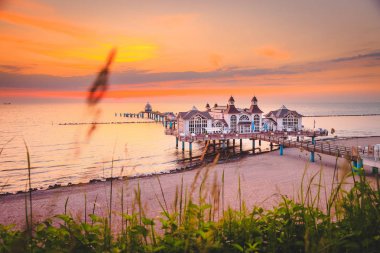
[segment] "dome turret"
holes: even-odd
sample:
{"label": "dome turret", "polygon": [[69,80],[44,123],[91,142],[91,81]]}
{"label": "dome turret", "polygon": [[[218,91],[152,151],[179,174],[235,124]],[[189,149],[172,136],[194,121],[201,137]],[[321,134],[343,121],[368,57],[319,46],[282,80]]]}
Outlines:
{"label": "dome turret", "polygon": [[232,96],[233,95],[231,95],[228,101],[229,106],[230,105],[234,105],[235,100],[234,99]]}
{"label": "dome turret", "polygon": [[152,107],[148,101],[145,107],[145,112],[152,112]]}

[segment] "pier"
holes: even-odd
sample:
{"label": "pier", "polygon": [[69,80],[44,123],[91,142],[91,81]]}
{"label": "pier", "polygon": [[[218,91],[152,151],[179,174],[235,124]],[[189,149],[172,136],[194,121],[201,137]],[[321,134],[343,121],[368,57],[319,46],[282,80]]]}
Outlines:
{"label": "pier", "polygon": [[233,151],[235,151],[235,142],[239,141],[240,152],[242,149],[242,143],[243,139],[252,141],[252,153],[254,154],[257,148],[256,145],[256,141],[258,141],[260,146],[262,141],[270,142],[270,148],[272,151],[275,144],[279,148],[279,155],[282,156],[285,154],[285,148],[298,148],[310,152],[310,162],[315,162],[315,153],[318,153],[338,157],[345,158],[352,161],[353,170],[359,170],[363,168],[363,164],[372,167],[373,174],[377,174],[380,163],[378,160],[374,159],[374,152],[362,147],[349,147],[342,145],[331,144],[330,142],[320,140],[316,140],[316,137],[326,136],[326,133],[318,131],[308,131],[286,132],[264,132],[242,133],[212,134],[194,134],[186,136],[180,134],[174,129],[166,129],[164,134],[174,136],[176,139],[176,148],[178,148],[178,143],[182,141],[182,151],[185,151],[185,143],[188,143],[190,157],[192,153],[192,142],[205,142],[205,146],[210,144],[215,152],[215,143],[219,142],[221,146],[229,148],[230,141],[232,141]]}
{"label": "pier", "polygon": [[154,122],[161,123],[166,128],[170,127],[170,129],[175,129],[177,124],[176,120],[176,116],[171,112],[164,112],[164,113],[157,111],[140,111],[142,112],[134,113],[125,112],[123,113],[115,113],[114,116],[116,117],[131,118],[135,118],[147,120],[151,120],[149,121],[143,121],[143,123],[150,123]]}
{"label": "pier", "polygon": [[[176,149],[181,148],[183,154],[186,150],[186,146],[188,146],[189,160],[193,160],[193,143],[204,143],[205,155],[210,147],[215,155],[217,149],[228,150],[232,149],[234,155],[236,151],[236,147],[239,147],[239,151],[243,153],[243,140],[253,141],[250,151],[254,155],[258,149],[261,153],[261,145],[262,141],[268,142],[272,152],[275,146],[279,151],[280,156],[286,155],[285,148],[298,148],[305,151],[310,152],[310,162],[315,162],[315,153],[344,158],[351,161],[354,172],[358,172],[362,170],[364,165],[372,167],[372,172],[377,175],[380,162],[375,153],[380,153],[380,148],[377,150],[371,150],[367,147],[350,147],[334,144],[327,141],[315,139],[318,137],[323,137],[328,135],[327,131],[322,129],[316,130],[298,130],[302,116],[296,112],[289,110],[284,106],[277,111],[285,115],[297,116],[299,120],[293,120],[295,129],[283,129],[279,130],[267,129],[263,129],[258,125],[253,126],[253,122],[242,120],[242,124],[247,125],[235,130],[228,127],[222,127],[217,131],[216,127],[210,127],[210,123],[205,120],[219,122],[223,120],[212,118],[209,113],[213,111],[207,103],[206,108],[207,110],[203,112],[196,109],[195,107],[190,111],[174,115],[174,113],[162,113],[158,111],[153,111],[149,103],[147,103],[145,110],[138,113],[115,113],[115,116],[147,119],[161,123],[165,127],[164,134],[175,137],[175,145]],[[204,122],[192,127],[194,132],[184,132],[184,125],[190,126],[189,122],[197,117],[199,122]],[[257,99],[255,96],[252,100],[251,113],[261,115],[262,111],[257,108]],[[220,110],[218,113],[222,113],[234,107],[234,100],[231,96],[228,107]],[[232,113],[243,115],[248,114],[249,111],[240,110]],[[219,110],[219,108],[215,103],[214,110]],[[256,142],[258,142],[259,147],[256,147]],[[187,119],[186,114],[191,116]]]}

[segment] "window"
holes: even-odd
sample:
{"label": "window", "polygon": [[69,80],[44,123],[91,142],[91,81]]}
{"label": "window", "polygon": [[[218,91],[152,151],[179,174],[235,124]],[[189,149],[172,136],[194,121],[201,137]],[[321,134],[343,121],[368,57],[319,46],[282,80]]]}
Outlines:
{"label": "window", "polygon": [[254,117],[254,121],[255,131],[260,131],[260,117],[259,115],[255,115]]}
{"label": "window", "polygon": [[221,128],[223,126],[221,122],[220,121],[216,121],[215,123],[214,121],[214,127],[220,127]]}
{"label": "window", "polygon": [[294,117],[293,114],[291,114],[287,115],[283,120],[283,123],[284,129],[298,130],[298,118]]}
{"label": "window", "polygon": [[230,119],[230,127],[231,131],[236,131],[237,123],[237,119],[236,115],[232,115]]}
{"label": "window", "polygon": [[192,133],[198,134],[203,133],[205,133],[205,128],[207,128],[207,119],[205,119],[199,116],[194,116],[189,122],[189,132]]}
{"label": "window", "polygon": [[242,121],[248,121],[249,122],[250,121],[248,116],[247,115],[243,115],[239,118],[239,122]]}

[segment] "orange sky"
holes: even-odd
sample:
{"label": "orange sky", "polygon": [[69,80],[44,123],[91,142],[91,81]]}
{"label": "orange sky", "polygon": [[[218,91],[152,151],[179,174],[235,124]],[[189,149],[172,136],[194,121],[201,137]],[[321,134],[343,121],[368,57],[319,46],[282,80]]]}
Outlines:
{"label": "orange sky", "polygon": [[291,99],[303,98],[318,100],[329,94],[329,99],[344,100],[352,99],[358,94],[365,99],[380,101],[380,81],[380,8],[373,0],[349,2],[343,0],[314,2],[297,0],[289,1],[191,1],[187,2],[170,0],[154,1],[127,1],[117,0],[106,2],[85,0],[78,2],[51,0],[0,0],[0,99],[7,100],[29,98],[42,101],[46,98],[69,98],[78,99],[84,95],[96,74],[104,63],[107,54],[112,47],[117,47],[117,55],[112,68],[110,87],[107,97],[112,99],[139,98],[153,100],[157,97],[177,97],[191,96],[201,100],[212,94],[223,97],[233,94],[241,96],[257,95],[270,98],[285,96]]}

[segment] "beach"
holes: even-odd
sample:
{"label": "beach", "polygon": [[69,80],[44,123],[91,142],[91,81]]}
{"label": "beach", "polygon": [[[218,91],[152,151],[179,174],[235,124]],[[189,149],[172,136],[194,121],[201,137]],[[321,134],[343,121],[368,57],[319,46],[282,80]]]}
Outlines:
{"label": "beach", "polygon": [[[210,193],[213,182],[222,183],[222,175],[224,171],[224,209],[228,206],[239,208],[238,194],[239,178],[242,197],[248,208],[256,205],[265,208],[270,208],[281,200],[281,195],[297,200],[298,195],[303,175],[306,169],[306,183],[309,177],[322,169],[322,185],[326,186],[327,194],[333,176],[336,163],[336,157],[324,155],[316,155],[315,163],[309,163],[309,153],[295,148],[285,148],[283,157],[276,151],[242,158],[236,161],[214,165],[210,165],[188,171],[172,174],[165,174],[129,180],[113,180],[112,209],[115,215],[114,222],[116,229],[120,221],[121,203],[121,189],[124,188],[124,209],[131,209],[135,189],[139,186],[141,190],[141,197],[144,210],[149,217],[156,217],[162,210],[158,201],[164,202],[159,183],[160,181],[167,204],[170,210],[175,196],[176,188],[180,186],[183,179],[184,190],[191,191],[194,179],[199,175],[193,191],[193,196],[196,200],[199,183],[205,176],[207,170],[206,190]],[[67,212],[79,219],[83,219],[85,207],[85,197],[87,204],[87,214],[92,212],[96,198],[95,213],[102,216],[107,214],[110,195],[110,181],[81,184],[33,192],[32,196],[33,214],[33,222],[40,221],[58,214],[64,213],[67,200]],[[25,221],[25,194],[0,196],[0,224],[16,224],[18,228],[23,228]],[[335,141],[346,146],[371,145],[380,143],[380,137],[369,137],[367,138],[353,138]],[[346,161],[342,158],[338,158],[338,166],[342,167]],[[366,173],[371,177],[371,168],[364,167]]]}
{"label": "beach", "polygon": [[221,252],[378,252],[380,247],[380,28],[379,23],[380,1],[254,1],[94,1],[0,0],[1,45],[0,82],[0,252]]}

